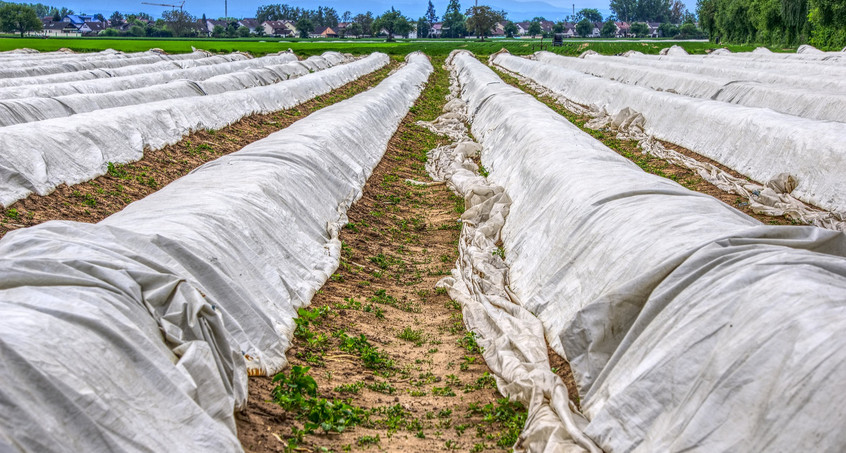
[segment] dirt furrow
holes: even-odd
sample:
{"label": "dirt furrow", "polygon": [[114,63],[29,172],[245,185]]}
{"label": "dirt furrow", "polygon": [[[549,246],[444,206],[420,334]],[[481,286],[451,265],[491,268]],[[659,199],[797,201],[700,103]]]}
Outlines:
{"label": "dirt furrow", "polygon": [[508,449],[514,444],[526,418],[523,407],[500,397],[472,335],[465,330],[459,305],[435,287],[437,281],[448,274],[455,263],[463,202],[443,185],[419,186],[405,180],[431,181],[425,171],[426,152],[446,141],[413,123],[418,120],[433,120],[440,112],[448,92],[448,76],[440,61],[433,61],[436,70],[423,93],[390,142],[387,153],[365,186],[363,196],[348,212],[349,222],[340,235],[343,245],[341,267],[316,295],[309,310],[301,310],[293,348],[287,353],[291,364],[274,382],[268,377],[251,378],[249,408],[238,417],[238,433],[245,449],[250,452],[293,451],[340,451],[370,449],[393,451],[480,451]]}
{"label": "dirt furrow", "polygon": [[0,216],[0,237],[15,229],[32,226],[51,220],[68,220],[95,223],[122,209],[127,204],[145,197],[207,162],[236,151],[253,142],[263,138],[322,108],[353,96],[379,83],[398,65],[400,60],[394,59],[388,66],[341,87],[325,95],[319,96],[294,108],[269,114],[250,116],[220,130],[193,132],[177,143],[155,151],[148,150],[142,159],[134,163],[109,165],[108,173],[90,181],[72,186],[63,185],[47,196],[32,195],[9,206]]}

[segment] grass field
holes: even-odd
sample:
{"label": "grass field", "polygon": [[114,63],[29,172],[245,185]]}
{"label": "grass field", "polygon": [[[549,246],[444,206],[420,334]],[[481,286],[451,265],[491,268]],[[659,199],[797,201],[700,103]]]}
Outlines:
{"label": "grass field", "polygon": [[752,51],[755,45],[740,45],[718,46],[709,42],[688,42],[658,39],[645,41],[635,40],[565,40],[563,47],[552,47],[549,40],[529,39],[506,40],[499,39],[482,42],[474,40],[402,40],[390,43],[374,40],[337,40],[317,39],[313,40],[231,39],[158,39],[124,38],[0,38],[0,52],[21,48],[30,48],[42,51],[54,51],[64,47],[80,52],[104,50],[108,48],[130,52],[144,51],[153,48],[160,48],[170,53],[190,52],[192,47],[213,52],[243,51],[259,56],[291,48],[299,55],[309,56],[331,50],[360,54],[378,51],[394,55],[404,55],[410,52],[420,50],[432,56],[442,56],[457,48],[467,49],[479,55],[488,55],[504,48],[514,54],[529,54],[540,49],[541,43],[548,50],[565,55],[577,55],[586,50],[593,50],[603,54],[616,54],[631,50],[655,54],[665,47],[679,45],[691,53],[705,53],[707,49],[726,47],[733,51]]}

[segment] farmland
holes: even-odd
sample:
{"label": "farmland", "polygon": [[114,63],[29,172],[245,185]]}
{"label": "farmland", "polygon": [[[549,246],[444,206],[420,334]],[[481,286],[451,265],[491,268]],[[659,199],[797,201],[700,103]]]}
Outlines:
{"label": "farmland", "polygon": [[768,50],[736,45],[718,51],[707,42],[566,40],[563,47],[541,49],[539,41],[446,42],[70,39],[1,39],[0,52],[0,204],[0,279],[2,378],[7,384],[0,440],[33,451],[48,443],[70,442],[78,450],[345,451],[621,451],[831,449],[844,444],[838,386],[846,372],[842,341],[846,259],[843,139],[846,135],[846,54],[809,48]]}

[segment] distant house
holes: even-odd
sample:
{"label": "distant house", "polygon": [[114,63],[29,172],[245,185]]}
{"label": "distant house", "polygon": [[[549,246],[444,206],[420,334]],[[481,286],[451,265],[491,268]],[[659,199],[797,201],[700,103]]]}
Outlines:
{"label": "distant house", "polygon": [[430,36],[434,38],[438,38],[442,35],[443,27],[443,23],[441,22],[436,22],[432,24],[432,27],[430,31]]}
{"label": "distant house", "polygon": [[63,17],[62,22],[68,22],[73,23],[79,25],[81,25],[87,22],[101,22],[95,16],[89,15],[84,15],[70,14]]}
{"label": "distant house", "polygon": [[261,24],[264,28],[266,36],[283,37],[298,36],[298,32],[293,21],[287,20],[278,20],[276,21],[266,21]]}
{"label": "distant house", "polygon": [[650,37],[655,38],[659,37],[659,28],[661,24],[662,23],[656,22],[647,22],[647,25],[649,29],[649,35]]}
{"label": "distant house", "polygon": [[596,38],[600,37],[601,35],[601,30],[603,26],[603,22],[594,22],[593,25],[593,29],[589,37]]}
{"label": "distant house", "polygon": [[57,37],[77,37],[82,36],[82,34],[77,27],[69,22],[61,21],[53,21],[51,16],[41,19],[43,27],[42,31],[38,33],[40,36]]}
{"label": "distant house", "polygon": [[261,28],[263,31],[263,28],[258,20],[254,18],[246,18],[238,21],[239,26],[243,26],[249,29],[251,33],[255,33],[257,29]]}
{"label": "distant house", "polygon": [[631,33],[631,27],[629,23],[622,21],[616,21],[615,24],[617,28],[615,35],[615,37],[619,38],[628,37]]}
{"label": "distant house", "polygon": [[564,23],[563,25],[564,29],[561,33],[563,34],[565,38],[572,38],[577,36],[577,34],[575,28],[575,24],[571,23]]}
{"label": "distant house", "polygon": [[316,27],[309,35],[310,38],[337,38],[338,34],[333,28],[329,27]]}

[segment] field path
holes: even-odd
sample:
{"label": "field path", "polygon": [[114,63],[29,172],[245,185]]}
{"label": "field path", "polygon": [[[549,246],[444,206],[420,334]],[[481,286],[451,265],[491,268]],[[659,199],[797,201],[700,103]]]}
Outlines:
{"label": "field path", "polygon": [[[418,186],[407,181],[431,181],[424,167],[427,151],[447,141],[415,124],[416,120],[432,120],[441,112],[448,89],[448,75],[442,67],[443,60],[435,60],[436,70],[421,96],[392,139],[385,156],[364,187],[363,196],[348,212],[349,223],[340,234],[343,245],[341,266],[302,313],[293,346],[287,355],[293,366],[310,367],[306,373],[316,380],[318,397],[345,403],[360,414],[361,422],[350,430],[326,433],[318,427],[313,434],[304,433],[306,413],[284,409],[272,401],[275,384],[267,377],[251,377],[249,408],[239,417],[238,430],[244,449],[250,452],[284,451],[288,448],[303,451],[327,450],[445,451],[484,451],[509,449],[515,442],[525,420],[525,409],[501,397],[470,333],[465,330],[459,305],[434,285],[454,267],[464,202],[443,185]],[[290,379],[291,367],[284,372]]]}

